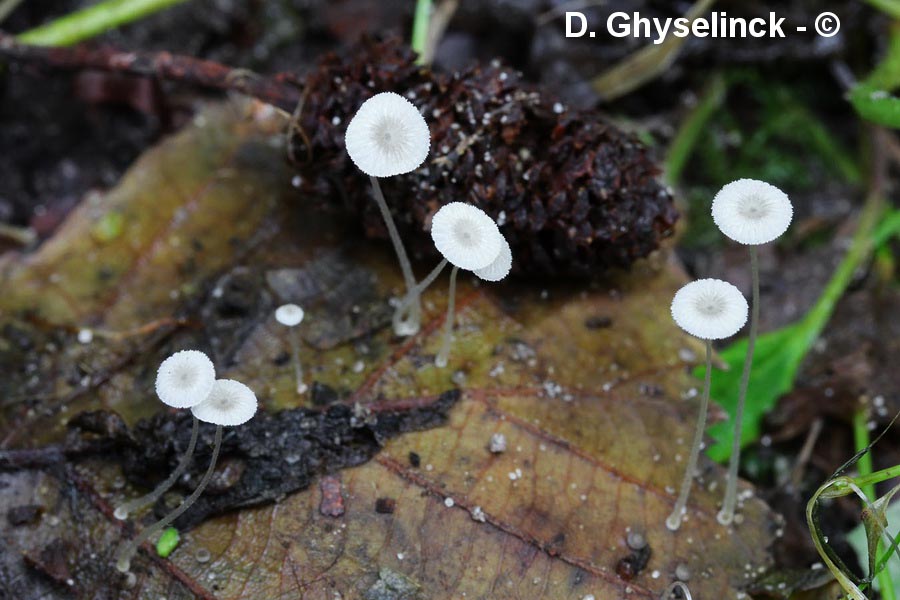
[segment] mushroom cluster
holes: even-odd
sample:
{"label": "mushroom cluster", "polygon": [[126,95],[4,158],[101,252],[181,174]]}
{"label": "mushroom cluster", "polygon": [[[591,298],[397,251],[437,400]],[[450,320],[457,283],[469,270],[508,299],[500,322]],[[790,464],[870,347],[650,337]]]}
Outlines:
{"label": "mushroom cluster", "polygon": [[729,525],[733,520],[737,497],[737,482],[742,440],[742,421],[758,329],[760,284],[757,246],[774,241],[787,231],[793,216],[793,207],[786,193],[769,183],[750,179],[741,179],[725,185],[714,198],[712,206],[712,216],[715,223],[726,236],[739,243],[749,246],[752,283],[752,304],[748,345],[739,386],[738,401],[734,415],[733,442],[728,471],[724,501],[717,518],[722,525]]}
{"label": "mushroom cluster", "polygon": [[706,424],[710,396],[712,352],[712,341],[727,338],[738,332],[746,323],[748,311],[747,302],[739,290],[731,284],[717,279],[705,279],[689,283],[678,290],[672,301],[671,312],[676,324],[691,335],[705,341],[705,377],[701,403],[692,444],[679,494],[672,512],[666,520],[666,525],[672,532],[679,528],[684,514],[692,485]]}
{"label": "mushroom cluster", "polygon": [[509,245],[496,224],[485,212],[474,206],[459,202],[454,202],[441,207],[432,218],[431,235],[437,249],[444,258],[438,268],[443,268],[448,262],[454,266],[451,273],[444,333],[440,349],[435,359],[435,364],[442,368],[447,365],[451,347],[453,326],[455,318],[455,294],[456,280],[459,269],[471,271],[480,279],[495,282],[505,278],[511,270],[512,257]]}
{"label": "mushroom cluster", "polygon": [[193,350],[184,350],[176,353],[164,360],[157,371],[156,386],[157,395],[166,405],[176,408],[190,408],[193,418],[191,441],[174,473],[149,494],[118,507],[115,512],[116,518],[125,519],[133,511],[153,503],[172,486],[186,469],[195,448],[199,429],[199,422],[215,424],[216,428],[210,464],[203,478],[193,493],[176,508],[157,522],[143,529],[139,535],[129,542],[123,543],[116,555],[116,569],[126,574],[130,569],[131,558],[143,543],[165,528],[192,505],[200,496],[212,477],[221,446],[223,427],[240,425],[252,418],[257,409],[257,397],[250,388],[236,380],[216,379],[214,365],[204,352]]}
{"label": "mushroom cluster", "polygon": [[714,198],[711,209],[713,221],[727,237],[750,248],[752,284],[752,305],[748,306],[746,299],[733,285],[720,280],[708,279],[689,283],[677,292],[672,302],[672,315],[677,325],[690,334],[706,342],[705,381],[695,433],[680,492],[672,512],[666,520],[667,527],[674,531],[680,527],[692,484],[706,423],[711,379],[712,341],[732,336],[744,326],[750,313],[750,328],[748,345],[738,390],[738,400],[734,417],[733,446],[727,475],[724,501],[716,519],[724,526],[733,522],[737,496],[737,482],[742,436],[742,423],[758,327],[759,313],[759,271],[757,246],[777,239],[789,228],[793,214],[793,207],[787,195],[775,186],[758,180],[741,179],[725,185]]}
{"label": "mushroom cluster", "polygon": [[373,192],[398,258],[406,285],[406,295],[396,307],[392,321],[395,334],[406,336],[415,334],[421,326],[421,294],[436,278],[447,264],[452,264],[446,322],[442,344],[434,362],[438,367],[446,366],[450,351],[455,309],[455,292],[458,269],[468,270],[485,281],[499,281],[507,276],[512,266],[512,253],[508,242],[500,232],[496,222],[482,210],[472,205],[460,202],[452,202],[440,208],[431,219],[431,236],[443,259],[429,275],[417,283],[408,257],[377,179],[408,173],[418,168],[427,157],[430,147],[430,133],[426,122],[416,107],[404,97],[392,92],[382,92],[365,101],[349,123],[345,136],[347,153],[358,168],[370,177]]}

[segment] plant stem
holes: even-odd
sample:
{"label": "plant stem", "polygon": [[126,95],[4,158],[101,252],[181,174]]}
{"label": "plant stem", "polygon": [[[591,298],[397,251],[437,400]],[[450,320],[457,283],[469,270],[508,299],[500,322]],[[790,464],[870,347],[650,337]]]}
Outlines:
{"label": "plant stem", "polygon": [[711,79],[705,88],[701,97],[679,128],[666,153],[664,168],[667,183],[672,186],[677,186],[684,168],[707,124],[715,112],[722,104],[726,96],[728,87],[726,79],[718,72]]}
{"label": "plant stem", "polygon": [[[862,408],[853,415],[853,430],[855,449],[858,452],[870,446],[870,436],[868,427],[869,411]],[[856,478],[857,484],[871,502],[877,498],[874,480],[862,483],[862,479],[873,474],[873,464],[871,452],[865,452],[856,463],[860,477]],[[896,595],[890,573],[886,568],[882,568],[877,575],[878,586],[883,600],[896,600]],[[879,551],[882,545],[880,541],[876,547]]]}
{"label": "plant stem", "polygon": [[193,455],[199,432],[199,420],[192,415],[193,424],[190,441],[187,449],[176,468],[169,477],[149,493],[136,499],[126,502],[115,509],[114,516],[120,520],[124,520],[128,518],[129,514],[144,507],[153,503],[176,483],[186,469]]}
{"label": "plant stem", "polygon": [[666,520],[666,527],[673,532],[679,529],[686,507],[692,485],[706,426],[707,415],[709,403],[712,365],[712,344],[711,340],[706,340],[705,382],[693,440],[680,492],[672,512]]}
{"label": "plant stem", "polygon": [[43,46],[67,46],[91,38],[108,30],[140,19],[150,14],[180,3],[186,0],[106,0],[52,21],[18,35],[19,41],[27,44]]}
{"label": "plant stem", "polygon": [[853,478],[854,482],[863,489],[867,486],[876,484],[900,476],[900,465],[896,465],[877,471],[875,471],[867,475],[861,475]]}
{"label": "plant stem", "polygon": [[443,337],[441,347],[435,361],[436,366],[443,368],[447,366],[452,342],[452,333],[455,317],[455,301],[456,281],[459,268],[454,266],[451,272],[450,280],[448,304]]}
{"label": "plant stem", "polygon": [[888,15],[896,19],[900,19],[900,3],[896,0],[867,0],[868,4]]}
{"label": "plant stem", "polygon": [[416,281],[413,274],[410,262],[385,199],[377,177],[370,177],[374,192],[375,199],[381,213],[399,261],[407,290],[407,295],[411,297],[409,315],[409,319],[400,325],[399,329],[395,327],[395,334],[408,336],[415,334],[420,327],[421,309],[420,294],[416,293]]}
{"label": "plant stem", "polygon": [[817,302],[803,318],[801,330],[804,334],[806,348],[810,347],[819,336],[860,265],[866,260],[873,245],[873,235],[883,210],[884,200],[879,190],[872,191],[864,206],[849,249],[826,286]]}
{"label": "plant stem", "polygon": [[[855,450],[858,452],[868,447],[870,443],[870,437],[867,423],[869,416],[869,411],[865,409],[861,409],[853,414],[853,431]],[[871,452],[865,452],[856,463],[860,477],[872,475],[873,467]],[[875,500],[875,482],[859,483],[860,479],[856,478],[857,484],[863,491],[870,500]]]}
{"label": "plant stem", "polygon": [[741,450],[743,417],[756,340],[757,339],[760,305],[760,294],[758,249],[756,245],[751,245],[749,250],[750,254],[752,281],[752,300],[750,328],[748,345],[739,386],[739,394],[734,417],[734,429],[732,451],[727,475],[725,495],[722,508],[717,517],[719,523],[726,526],[732,524],[737,497],[737,484]]}
{"label": "plant stem", "polygon": [[412,50],[417,53],[417,64],[425,64],[429,33],[432,8],[432,0],[417,0],[415,9],[411,42]]}
{"label": "plant stem", "polygon": [[296,386],[297,394],[299,395],[304,393],[307,389],[307,387],[303,380],[303,372],[299,357],[300,344],[299,343],[298,334],[295,327],[291,327],[289,334],[290,343],[292,351],[292,356],[295,375]]}
{"label": "plant stem", "polygon": [[0,22],[4,21],[8,15],[12,13],[22,2],[24,0],[2,0],[0,3]]}
{"label": "plant stem", "polygon": [[117,554],[116,569],[124,574],[130,570],[130,560],[141,545],[157,532],[165,528],[189,508],[200,496],[211,479],[214,472],[221,445],[223,433],[223,426],[217,424],[210,464],[203,478],[194,492],[175,509],[155,523],[141,531],[141,533],[128,543],[124,543]]}

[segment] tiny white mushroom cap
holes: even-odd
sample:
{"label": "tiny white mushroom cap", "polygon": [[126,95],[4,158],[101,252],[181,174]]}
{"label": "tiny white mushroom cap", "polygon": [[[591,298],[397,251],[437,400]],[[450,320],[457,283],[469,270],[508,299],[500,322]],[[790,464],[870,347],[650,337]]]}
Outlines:
{"label": "tiny white mushroom cap", "polygon": [[410,101],[396,93],[384,92],[375,95],[364,102],[349,123],[345,135],[345,143],[349,156],[360,170],[373,177],[388,177],[413,171],[423,163],[430,149],[430,131],[420,112]]}
{"label": "tiny white mushroom cap", "polygon": [[451,264],[462,269],[472,271],[488,267],[500,254],[504,240],[495,222],[482,210],[474,206],[460,202],[452,202],[440,208],[433,216],[431,226],[431,235],[437,249]]}
{"label": "tiny white mushroom cap", "polygon": [[253,391],[247,386],[237,381],[225,379],[216,380],[207,398],[202,402],[191,409],[195,417],[201,421],[224,426],[235,426],[243,424],[253,417],[257,409],[257,398]]}
{"label": "tiny white mushroom cap", "polygon": [[787,195],[780,189],[766,182],[750,179],[740,179],[725,185],[716,195],[712,204],[712,217],[719,229],[728,237],[740,243],[748,245],[757,245],[770,242],[781,236],[790,225],[793,214],[793,207]]}
{"label": "tiny white mushroom cap", "polygon": [[485,281],[496,282],[505,278],[511,270],[512,260],[511,248],[505,238],[503,238],[500,252],[496,258],[487,266],[473,271],[476,276]]}
{"label": "tiny white mushroom cap", "polygon": [[189,408],[203,401],[208,396],[215,380],[215,369],[212,362],[205,353],[194,350],[183,350],[175,353],[163,361],[158,370],[155,386],[156,392],[161,401],[169,406],[176,408]]}
{"label": "tiny white mushroom cap", "polygon": [[275,312],[275,319],[281,324],[288,327],[294,327],[302,322],[305,314],[303,309],[299,306],[295,304],[290,303],[278,307]]}
{"label": "tiny white mushroom cap", "polygon": [[746,323],[748,315],[748,304],[742,293],[730,283],[715,279],[703,279],[689,283],[678,290],[672,301],[671,310],[674,321],[686,332],[700,339],[711,340],[727,338],[738,332]]}

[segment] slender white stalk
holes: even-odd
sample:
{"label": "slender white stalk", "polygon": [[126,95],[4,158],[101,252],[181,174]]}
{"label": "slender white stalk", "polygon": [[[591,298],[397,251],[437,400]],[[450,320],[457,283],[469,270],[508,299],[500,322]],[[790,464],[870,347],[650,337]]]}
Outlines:
{"label": "slender white stalk", "polygon": [[410,304],[407,320],[395,325],[395,334],[403,336],[413,335],[419,331],[421,323],[421,310],[420,295],[415,293],[416,283],[410,262],[385,199],[377,178],[370,176],[376,202],[380,210],[398,259],[407,289],[407,294],[412,297]]}
{"label": "slender white stalk", "polygon": [[295,375],[297,395],[305,393],[308,388],[303,379],[303,372],[299,357],[300,344],[299,343],[298,334],[295,327],[290,327],[289,337],[292,353],[293,364]]}
{"label": "slender white stalk", "polygon": [[189,508],[200,496],[211,479],[214,472],[222,441],[223,425],[217,425],[215,435],[210,465],[199,484],[192,494],[182,502],[179,506],[157,522],[147,527],[137,536],[132,541],[123,543],[117,554],[116,569],[124,574],[130,570],[130,560],[141,545],[151,537],[165,528]]}
{"label": "slender white stalk", "polygon": [[443,337],[441,347],[435,361],[436,366],[443,368],[447,366],[452,342],[452,334],[455,317],[455,300],[456,280],[459,269],[455,265],[451,272],[448,304]]}
{"label": "slender white stalk", "polygon": [[711,340],[706,340],[706,370],[704,386],[699,413],[692,445],[679,495],[672,512],[666,520],[666,527],[673,532],[679,529],[691,489],[706,426],[710,392],[712,357],[712,344]]}
{"label": "slender white stalk", "polygon": [[170,489],[185,471],[192,457],[198,437],[199,429],[199,422],[197,418],[192,416],[193,423],[191,437],[187,449],[176,468],[169,477],[148,494],[124,503],[116,508],[114,512],[115,519],[123,520],[127,519],[130,513],[141,509],[146,506],[153,504],[163,494]]}
{"label": "slender white stalk", "polygon": [[752,301],[749,340],[741,377],[739,385],[739,395],[735,413],[732,451],[727,474],[725,495],[722,508],[717,515],[718,522],[723,525],[730,525],[733,521],[737,497],[737,484],[740,461],[743,416],[758,328],[760,296],[759,270],[757,246],[751,244],[750,249],[752,280]]}
{"label": "slender white stalk", "polygon": [[691,593],[687,585],[680,581],[676,581],[669,585],[660,597],[660,600],[669,600],[676,595],[673,593],[678,589],[681,593],[681,597],[685,600],[693,600]]}
{"label": "slender white stalk", "polygon": [[[419,299],[422,293],[428,288],[441,273],[448,263],[448,259],[443,259],[423,280],[416,285],[414,291]],[[407,315],[407,310],[416,299],[408,293],[397,306],[393,318],[393,326],[396,331]]]}

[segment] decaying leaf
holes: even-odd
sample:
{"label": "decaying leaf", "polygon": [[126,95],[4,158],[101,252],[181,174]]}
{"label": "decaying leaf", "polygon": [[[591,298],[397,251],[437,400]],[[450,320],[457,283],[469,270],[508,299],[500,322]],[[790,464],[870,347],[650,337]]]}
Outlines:
{"label": "decaying leaf", "polygon": [[[97,589],[114,598],[526,598],[531,599],[656,598],[678,573],[688,578],[694,598],[732,598],[768,568],[774,516],[745,486],[740,518],[732,530],[715,522],[723,478],[720,468],[705,460],[684,524],[677,534],[665,528],[690,442],[694,411],[688,367],[678,356],[688,342],[671,323],[666,301],[684,279],[667,261],[646,261],[600,285],[538,289],[521,284],[485,287],[465,277],[458,292],[458,328],[448,368],[433,366],[445,304],[445,279],[425,294],[425,325],[417,338],[393,339],[384,306],[403,286],[389,247],[356,238],[342,222],[285,199],[292,179],[278,134],[287,123],[258,103],[208,109],[187,129],[145,155],[110,193],[86,202],[47,245],[7,266],[0,306],[4,339],[4,433],[6,448],[64,443],[65,422],[83,410],[118,411],[132,427],[127,431],[99,412],[79,426],[94,439],[113,440],[112,451],[74,456],[48,451],[46,470],[2,473],[0,511],[27,504],[45,508],[39,522],[2,526],[7,548],[1,577],[52,597],[91,597]],[[201,512],[186,514],[179,546],[164,561],[149,546],[135,559],[133,587],[113,570],[112,555],[118,542],[150,518],[121,524],[112,518],[113,505],[144,490],[136,482],[162,479],[177,456],[185,419],[164,411],[151,392],[155,368],[167,353],[188,346],[211,351],[220,374],[244,381],[258,393],[264,414],[247,431],[233,431]],[[266,472],[277,479],[305,458],[275,451],[292,433],[274,426],[292,415],[306,415],[313,433],[333,411],[355,418],[352,444],[368,444],[360,461],[305,464],[309,476],[288,486],[275,479],[253,502],[223,503],[230,489],[243,489],[252,467],[255,486],[265,486]],[[288,360],[288,333],[271,315],[275,305],[298,301],[306,308],[301,356],[312,392],[298,398]],[[60,583],[15,559],[21,552],[35,557],[52,542],[62,548],[72,581]],[[377,436],[384,419],[407,419],[450,396],[441,418]],[[206,467],[202,450],[189,470],[188,483]],[[156,450],[159,464],[137,465],[135,458]],[[646,544],[629,547],[629,533],[640,533]],[[263,446],[240,445],[250,431]],[[342,435],[328,452],[347,451]]]}

